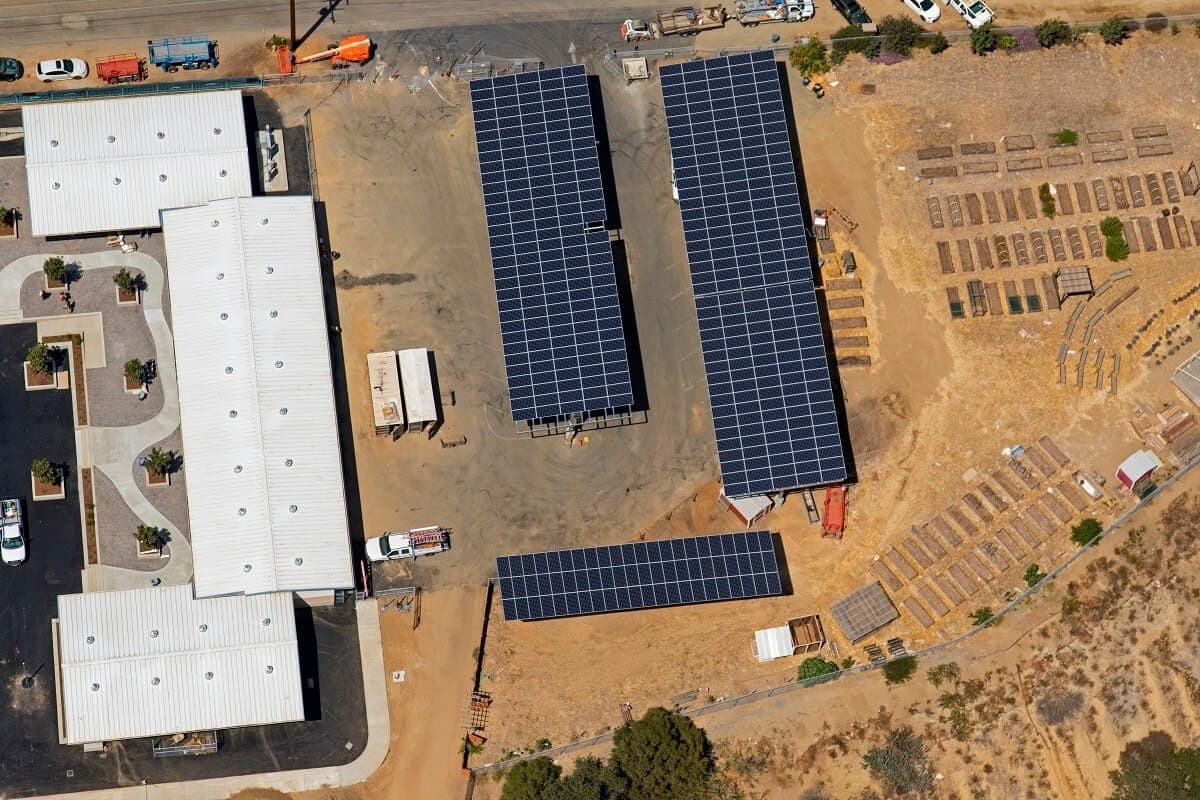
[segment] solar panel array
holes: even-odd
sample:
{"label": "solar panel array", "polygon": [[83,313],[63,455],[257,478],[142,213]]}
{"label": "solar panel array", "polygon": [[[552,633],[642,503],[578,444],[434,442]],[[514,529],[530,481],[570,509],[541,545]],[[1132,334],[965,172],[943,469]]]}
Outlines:
{"label": "solar panel array", "polygon": [[660,74],[674,171],[696,305],[719,458],[727,496],[739,497],[845,481],[847,474],[841,431],[813,283],[813,275],[777,66],[770,50],[661,67]]}
{"label": "solar panel array", "polygon": [[505,620],[530,620],[778,595],[783,592],[772,537],[766,530],[685,538],[499,557],[496,562]]}
{"label": "solar panel array", "polygon": [[632,391],[611,245],[605,227],[606,213],[587,76],[580,65],[471,81],[471,97],[512,417],[518,421],[542,420],[590,412],[627,409],[632,403]]}

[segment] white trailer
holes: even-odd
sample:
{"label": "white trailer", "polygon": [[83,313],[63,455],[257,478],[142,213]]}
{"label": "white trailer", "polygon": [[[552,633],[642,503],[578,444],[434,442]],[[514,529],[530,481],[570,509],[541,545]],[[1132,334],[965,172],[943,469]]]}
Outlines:
{"label": "white trailer", "polygon": [[368,373],[370,383],[375,431],[376,435],[386,435],[405,425],[405,419],[399,369],[396,351],[370,352],[367,357]]}
{"label": "white trailer", "polygon": [[405,431],[410,432],[426,431],[431,437],[436,429],[438,420],[438,403],[434,394],[429,355],[427,348],[412,348],[397,351],[403,395],[406,424]]}

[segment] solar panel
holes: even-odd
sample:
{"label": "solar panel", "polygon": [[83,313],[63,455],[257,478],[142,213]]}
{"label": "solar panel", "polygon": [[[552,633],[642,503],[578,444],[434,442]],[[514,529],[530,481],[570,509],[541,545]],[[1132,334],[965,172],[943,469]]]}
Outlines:
{"label": "solar panel", "polygon": [[898,618],[899,614],[883,589],[879,582],[873,582],[853,592],[833,604],[832,611],[835,620],[851,643],[855,643]]}
{"label": "solar panel", "polygon": [[514,421],[531,421],[628,408],[633,401],[611,243],[605,228],[606,213],[587,76],[580,65],[471,81],[471,97],[511,410]]}
{"label": "solar panel", "polygon": [[847,474],[841,432],[813,281],[813,273],[777,67],[772,52],[762,52],[662,66],[660,73],[671,152],[697,313],[720,463],[727,496],[739,497],[845,481]]}
{"label": "solar panel", "polygon": [[503,611],[506,620],[530,620],[778,595],[783,591],[772,538],[768,531],[745,532],[498,557],[497,564]]}

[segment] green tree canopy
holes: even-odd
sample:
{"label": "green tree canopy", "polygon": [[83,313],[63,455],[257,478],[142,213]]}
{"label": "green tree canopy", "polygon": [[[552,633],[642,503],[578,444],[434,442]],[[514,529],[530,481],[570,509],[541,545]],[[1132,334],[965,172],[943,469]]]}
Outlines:
{"label": "green tree canopy", "polygon": [[893,16],[889,15],[882,18],[878,23],[879,34],[883,37],[882,47],[884,51],[901,56],[909,56],[919,40],[921,35],[924,31],[919,24],[909,16]]}
{"label": "green tree canopy", "polygon": [[823,41],[814,37],[808,41],[797,45],[789,51],[789,61],[792,67],[804,76],[819,75],[829,70],[829,64],[826,47]]}
{"label": "green tree canopy", "polygon": [[515,764],[508,772],[501,795],[501,800],[545,800],[549,792],[558,784],[562,770],[547,757],[538,757]]}
{"label": "green tree canopy", "polygon": [[1124,20],[1120,16],[1115,16],[1106,20],[1099,25],[1098,32],[1104,42],[1110,45],[1120,45],[1128,35],[1125,26]]}
{"label": "green tree canopy", "polygon": [[628,783],[609,766],[595,757],[577,759],[572,773],[550,787],[543,795],[544,800],[625,800]]}
{"label": "green tree canopy", "polygon": [[1145,738],[1126,747],[1119,759],[1119,768],[1109,774],[1115,789],[1109,800],[1195,800],[1200,794],[1200,748],[1177,748],[1168,735],[1155,731]]}
{"label": "green tree canopy", "polygon": [[798,667],[797,679],[801,681],[838,671],[839,667],[836,663],[831,662],[819,657],[811,657],[805,659]]}
{"label": "green tree canopy", "polygon": [[1072,541],[1081,546],[1087,545],[1093,540],[1102,532],[1102,528],[1099,522],[1095,519],[1090,517],[1081,521],[1080,523],[1073,527],[1070,536]]}
{"label": "green tree canopy", "polygon": [[657,707],[648,710],[641,720],[616,731],[611,765],[629,782],[628,800],[690,800],[702,789],[713,767],[711,746],[704,731],[688,718]]}

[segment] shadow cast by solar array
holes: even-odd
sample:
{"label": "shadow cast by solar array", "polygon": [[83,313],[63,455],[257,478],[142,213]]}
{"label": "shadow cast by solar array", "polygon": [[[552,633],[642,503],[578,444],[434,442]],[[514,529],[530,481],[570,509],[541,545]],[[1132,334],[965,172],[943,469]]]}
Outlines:
{"label": "shadow cast by solar array", "polygon": [[[826,358],[831,377],[831,383],[842,442],[843,456],[847,474],[846,483],[857,483],[857,475],[852,443],[849,436],[849,424],[844,393],[838,368],[825,292],[817,292],[817,305],[820,316],[822,336],[825,343]],[[804,170],[802,152],[799,144],[797,124],[792,103],[786,64],[779,62],[777,66],[782,93],[788,101],[783,104],[788,127],[788,137],[792,152],[801,205],[806,221],[813,219]],[[817,253],[816,244],[806,224],[806,234],[810,247],[810,253]],[[820,268],[813,270],[814,285],[820,285],[823,278]]]}

